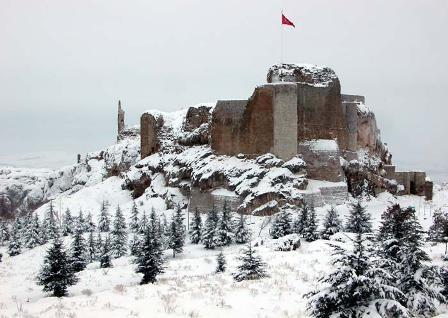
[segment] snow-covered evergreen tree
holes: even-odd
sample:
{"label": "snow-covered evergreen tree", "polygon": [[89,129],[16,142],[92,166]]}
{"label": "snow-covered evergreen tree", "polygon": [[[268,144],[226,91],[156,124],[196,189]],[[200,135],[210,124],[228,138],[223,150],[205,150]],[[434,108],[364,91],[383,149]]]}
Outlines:
{"label": "snow-covered evergreen tree", "polygon": [[73,234],[74,228],[74,221],[69,208],[67,208],[64,213],[63,217],[62,218],[62,235],[65,236]]}
{"label": "snow-covered evergreen tree", "polygon": [[309,209],[308,217],[305,224],[304,225],[302,234],[304,238],[307,242],[311,242],[317,240],[318,238],[317,225],[316,218],[316,214],[315,210],[313,206],[312,205]]}
{"label": "snow-covered evergreen tree", "polygon": [[397,204],[390,206],[383,214],[381,225],[377,237],[380,244],[380,252],[383,258],[388,259],[388,270],[396,277],[395,282],[395,286],[405,294],[405,304],[414,316],[432,316],[436,311],[438,302],[445,302],[445,299],[439,291],[441,278],[440,273],[436,267],[429,264],[430,258],[422,248],[423,231],[415,216],[415,210],[411,207],[404,209]]}
{"label": "snow-covered evergreen tree", "polygon": [[132,233],[132,234],[129,245],[130,254],[133,256],[138,256],[140,243],[142,240],[140,237],[140,235],[136,233]]}
{"label": "snow-covered evergreen tree", "polygon": [[96,248],[96,254],[95,258],[96,260],[100,260],[101,256],[103,252],[103,243],[102,234],[99,230],[97,233],[95,244]]}
{"label": "snow-covered evergreen tree", "polygon": [[94,232],[92,229],[89,233],[87,244],[87,261],[90,263],[96,260],[97,256],[97,243],[95,239]]}
{"label": "snow-covered evergreen tree", "polygon": [[111,246],[113,253],[114,257],[118,258],[127,255],[127,248],[128,244],[127,239],[126,222],[120,207],[118,205],[117,207],[114,219],[113,228],[111,232]]}
{"label": "snow-covered evergreen tree", "polygon": [[6,245],[10,238],[10,232],[8,224],[4,221],[0,221],[0,244],[1,246]]}
{"label": "snow-covered evergreen tree", "polygon": [[75,284],[78,280],[73,271],[67,254],[59,237],[56,237],[54,240],[45,257],[43,266],[37,278],[38,284],[43,286],[43,292],[52,292],[52,295],[58,297],[66,296],[68,287]]}
{"label": "snow-covered evergreen tree", "polygon": [[81,233],[87,232],[86,231],[87,227],[86,224],[86,220],[84,217],[84,215],[82,209],[80,209],[78,215],[75,219],[74,222],[75,222],[74,229],[74,233],[77,231],[81,231]]}
{"label": "snow-covered evergreen tree", "polygon": [[237,268],[237,272],[233,274],[234,279],[237,281],[247,280],[251,280],[263,278],[268,276],[266,269],[266,265],[261,258],[252,247],[251,243],[248,243],[246,249],[243,253],[243,255],[238,258],[241,263]]}
{"label": "snow-covered evergreen tree", "polygon": [[444,242],[446,243],[448,239],[448,215],[440,210],[438,210],[434,212],[433,217],[433,223],[430,227],[428,233],[428,238],[430,241],[437,242]]}
{"label": "snow-covered evergreen tree", "polygon": [[331,236],[338,232],[342,231],[342,223],[336,210],[333,206],[331,206],[326,215],[323,221],[323,228],[321,232],[321,238],[328,240]]}
{"label": "snow-covered evergreen tree", "polygon": [[235,242],[238,244],[244,244],[249,242],[250,241],[251,233],[246,223],[246,218],[241,212],[240,216],[237,221],[234,232],[235,232]]}
{"label": "snow-covered evergreen tree", "polygon": [[227,201],[225,201],[223,207],[223,209],[220,220],[218,222],[216,236],[217,234],[218,246],[226,246],[231,244],[234,238],[233,227],[232,217],[230,209],[228,205]]}
{"label": "snow-covered evergreen tree", "polygon": [[95,231],[96,227],[96,226],[93,220],[91,212],[89,211],[85,219],[85,232],[90,232]]}
{"label": "snow-covered evergreen tree", "polygon": [[270,230],[270,234],[272,238],[276,239],[292,233],[292,229],[291,214],[286,210],[280,212],[275,215],[273,223]]}
{"label": "snow-covered evergreen tree", "polygon": [[131,232],[132,233],[136,233],[138,232],[140,227],[139,220],[139,211],[135,202],[136,201],[134,201],[131,212],[131,215],[129,224],[129,228]]}
{"label": "snow-covered evergreen tree", "polygon": [[13,227],[10,234],[10,238],[8,248],[8,254],[11,256],[15,256],[20,254],[22,250],[22,245],[20,237],[20,232],[19,234],[20,227],[18,219],[16,219],[13,225]]}
{"label": "snow-covered evergreen tree", "polygon": [[217,226],[219,221],[219,218],[218,213],[215,206],[213,205],[211,210],[208,212],[207,216],[202,232],[201,240],[204,245],[205,249],[214,249],[218,244],[217,230]]}
{"label": "snow-covered evergreen tree", "polygon": [[73,271],[77,272],[81,271],[85,269],[87,263],[86,259],[87,255],[87,249],[85,241],[83,237],[82,231],[80,228],[76,228],[73,237],[73,239],[70,250],[70,260],[72,267]]}
{"label": "snow-covered evergreen tree", "polygon": [[25,234],[25,246],[28,248],[33,248],[41,244],[41,233],[39,221],[37,214],[33,215],[35,216],[31,216],[28,224],[26,233]]}
{"label": "snow-covered evergreen tree", "polygon": [[379,262],[368,250],[368,242],[361,232],[357,232],[353,249],[344,249],[337,245],[332,245],[334,249],[332,265],[336,270],[318,280],[322,284],[320,288],[306,295],[309,299],[307,309],[312,316],[317,318],[338,317],[409,317],[408,310],[398,302],[403,298],[403,294],[391,285],[392,276],[381,268],[381,259]]}
{"label": "snow-covered evergreen tree", "polygon": [[169,247],[170,230],[167,219],[165,214],[164,213],[160,219],[159,217],[160,228],[159,226],[160,241],[162,246],[162,250],[170,248]]}
{"label": "snow-covered evergreen tree", "polygon": [[197,244],[199,243],[201,239],[202,223],[202,219],[200,213],[196,207],[193,217],[191,226],[189,232],[190,240],[192,244]]}
{"label": "snow-covered evergreen tree", "polygon": [[177,254],[182,252],[185,240],[185,234],[184,219],[181,207],[177,205],[173,216],[170,225],[170,231],[169,246],[173,251],[173,258]]}
{"label": "snow-covered evergreen tree", "polygon": [[308,220],[310,211],[310,207],[308,204],[304,203],[299,213],[298,218],[294,221],[293,226],[293,233],[295,233],[301,235],[303,234],[304,227],[305,227]]}
{"label": "snow-covered evergreen tree", "polygon": [[112,263],[111,256],[112,253],[111,248],[110,239],[109,235],[107,235],[104,241],[104,243],[101,250],[100,261],[100,267],[103,268],[108,268],[112,267]]}
{"label": "snow-covered evergreen tree", "polygon": [[143,235],[144,234],[146,233],[148,226],[149,222],[145,211],[143,211],[143,212],[139,226],[138,233]]}
{"label": "snow-covered evergreen tree", "polygon": [[224,255],[222,251],[220,251],[220,252],[217,256],[217,260],[216,258],[217,264],[215,272],[218,273],[225,272],[226,268],[226,260]]}
{"label": "snow-covered evergreen tree", "polygon": [[151,220],[151,226],[148,227],[145,234],[136,260],[137,266],[136,272],[144,275],[140,283],[140,284],[155,283],[158,275],[164,272],[163,264],[164,262],[161,243],[158,236],[156,223]]}
{"label": "snow-covered evergreen tree", "polygon": [[101,232],[109,232],[110,230],[110,220],[109,209],[109,205],[107,201],[103,201],[101,205],[99,218],[98,221],[98,230]]}
{"label": "snow-covered evergreen tree", "polygon": [[364,233],[368,233],[372,232],[371,218],[365,207],[362,205],[360,199],[356,203],[351,205],[350,214],[348,218],[346,223],[345,230],[348,232],[359,233],[357,232]]}
{"label": "snow-covered evergreen tree", "polygon": [[41,239],[43,243],[45,243],[52,239],[58,238],[59,234],[59,230],[56,213],[54,207],[52,199],[45,213],[43,222],[41,228]]}

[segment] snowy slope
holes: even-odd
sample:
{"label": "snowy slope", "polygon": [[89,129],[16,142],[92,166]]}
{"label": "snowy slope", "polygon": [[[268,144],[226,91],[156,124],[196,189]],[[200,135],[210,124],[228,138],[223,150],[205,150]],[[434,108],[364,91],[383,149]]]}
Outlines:
{"label": "snowy slope", "polygon": [[[304,295],[316,286],[317,279],[330,270],[330,249],[326,241],[320,240],[310,243],[303,242],[297,251],[277,252],[272,249],[272,241],[268,236],[269,218],[251,216],[248,220],[257,242],[263,241],[263,246],[256,248],[267,263],[270,277],[262,280],[237,283],[230,276],[238,264],[236,258],[241,248],[237,244],[223,249],[228,262],[228,271],[223,274],[214,274],[216,254],[220,251],[205,250],[201,245],[187,245],[184,252],[173,259],[169,250],[164,253],[167,258],[166,271],[155,285],[138,286],[140,275],[135,273],[130,257],[124,257],[113,261],[114,268],[107,270],[100,269],[97,261],[79,274],[80,282],[69,288],[70,296],[62,299],[47,297],[35,283],[34,279],[41,265],[47,246],[37,247],[14,257],[6,256],[4,247],[0,248],[4,255],[4,259],[0,266],[0,311],[2,317],[150,317],[306,317]],[[437,187],[432,205],[425,205],[419,196],[394,197],[386,193],[365,203],[377,227],[382,211],[391,203],[396,201],[404,206],[411,205],[416,207],[419,221],[427,228],[431,222],[431,213],[437,208],[446,207],[448,203],[448,188]],[[81,190],[62,200],[63,204],[74,208],[79,203],[85,209],[100,202],[102,193],[113,204],[123,205],[128,216],[132,200],[128,194],[119,189],[117,178],[111,178],[101,183]],[[436,264],[442,263],[441,257],[444,251],[444,244],[435,245],[427,244],[425,248]],[[153,200],[161,214],[170,215],[171,211],[162,212],[163,202]],[[346,205],[336,207],[342,217],[346,216],[348,209]],[[328,207],[316,209],[320,219]],[[442,306],[439,311],[447,313],[447,308]],[[344,240],[344,234],[336,236]],[[69,244],[69,239],[64,243]]]}

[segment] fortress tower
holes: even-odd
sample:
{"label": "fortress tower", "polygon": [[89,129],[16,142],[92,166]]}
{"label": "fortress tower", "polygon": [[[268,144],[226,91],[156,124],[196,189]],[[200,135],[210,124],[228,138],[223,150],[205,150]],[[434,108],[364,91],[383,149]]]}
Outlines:
{"label": "fortress tower", "polygon": [[120,135],[123,131],[125,127],[125,113],[122,109],[121,106],[121,102],[119,99],[118,104],[118,115],[117,120],[118,124],[117,135],[117,140],[118,142],[119,138]]}

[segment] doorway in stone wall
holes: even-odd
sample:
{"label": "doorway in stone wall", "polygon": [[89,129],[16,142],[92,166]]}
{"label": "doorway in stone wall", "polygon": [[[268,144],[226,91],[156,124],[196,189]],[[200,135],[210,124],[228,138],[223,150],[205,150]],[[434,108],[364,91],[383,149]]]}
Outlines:
{"label": "doorway in stone wall", "polygon": [[417,194],[416,191],[416,185],[414,181],[410,181],[410,194],[415,194],[413,195]]}

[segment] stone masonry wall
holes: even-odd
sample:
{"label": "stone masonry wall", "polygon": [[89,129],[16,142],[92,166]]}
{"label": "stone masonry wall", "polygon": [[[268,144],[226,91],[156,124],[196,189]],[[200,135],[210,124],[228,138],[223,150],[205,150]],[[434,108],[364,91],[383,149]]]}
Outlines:
{"label": "stone masonry wall", "polygon": [[141,117],[140,121],[141,147],[141,157],[142,159],[158,151],[159,149],[159,143],[157,135],[158,128],[157,130],[158,125],[157,121],[152,114],[144,113]]}
{"label": "stone masonry wall", "polygon": [[288,160],[297,154],[297,139],[296,139],[298,127],[297,126],[297,113],[296,100],[297,86],[294,84],[284,83],[286,84],[277,84],[274,88],[274,107],[273,111],[274,123],[274,142],[271,152],[281,159]]}
{"label": "stone masonry wall", "polygon": [[257,155],[271,152],[283,159],[289,159],[297,153],[297,142],[296,138],[297,132],[297,116],[295,103],[296,97],[295,84],[287,83],[283,84],[268,84],[257,87],[248,101],[218,101],[212,116],[211,139],[211,148],[218,154],[236,155],[240,153],[251,155]]}
{"label": "stone masonry wall", "polygon": [[298,142],[307,140],[320,139],[337,139],[340,149],[347,149],[348,139],[348,132],[345,117],[341,105],[340,84],[338,78],[329,83],[327,87],[312,86],[308,84],[298,84],[297,100],[298,116]]}

